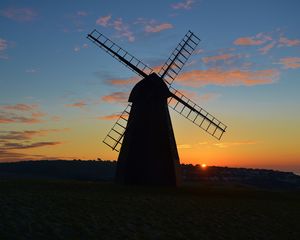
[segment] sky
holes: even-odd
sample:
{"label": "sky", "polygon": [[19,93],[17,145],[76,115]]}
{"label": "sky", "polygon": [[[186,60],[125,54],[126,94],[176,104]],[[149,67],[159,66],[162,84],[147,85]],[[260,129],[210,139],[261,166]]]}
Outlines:
{"label": "sky", "polygon": [[87,34],[96,29],[108,37],[151,68],[160,69],[187,31],[191,30],[201,41],[175,81],[175,87],[229,127],[221,140],[217,140],[175,112],[170,110],[175,135],[181,163],[202,164],[233,167],[266,168],[300,173],[300,110],[300,81],[300,45],[299,16],[300,2],[296,0],[242,0],[209,0],[123,1],[119,0],[77,1],[11,1],[1,0],[0,8],[0,162],[45,159],[90,159],[117,160],[118,153],[107,147],[102,141],[126,105],[130,91],[140,78],[87,39]]}

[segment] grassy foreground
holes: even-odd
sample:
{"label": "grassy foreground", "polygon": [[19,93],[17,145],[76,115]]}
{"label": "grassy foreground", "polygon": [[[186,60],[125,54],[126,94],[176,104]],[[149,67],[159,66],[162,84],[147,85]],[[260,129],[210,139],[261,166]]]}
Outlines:
{"label": "grassy foreground", "polygon": [[177,189],[171,188],[119,186],[110,183],[44,180],[0,180],[0,239],[90,239],[222,239],[300,239],[300,192],[274,192],[243,188],[231,187],[201,186],[185,186]]}

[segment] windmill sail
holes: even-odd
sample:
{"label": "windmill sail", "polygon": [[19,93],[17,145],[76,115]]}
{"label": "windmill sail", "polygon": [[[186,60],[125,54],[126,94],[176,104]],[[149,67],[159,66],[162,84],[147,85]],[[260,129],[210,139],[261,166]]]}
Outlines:
{"label": "windmill sail", "polygon": [[131,107],[131,103],[129,103],[125,109],[120,115],[118,119],[113,126],[104,139],[103,142],[104,143],[114,150],[115,150],[118,152],[119,152],[122,144],[122,142],[126,127],[127,127],[128,117],[130,113]]}
{"label": "windmill sail", "polygon": [[105,36],[96,30],[93,30],[89,35],[88,33],[87,38],[90,40],[105,51],[124,65],[142,77],[148,76],[151,72],[152,74],[153,70],[145,64],[136,58]]}
{"label": "windmill sail", "polygon": [[184,65],[200,41],[201,40],[190,31],[188,31],[188,32],[180,42],[172,53],[171,55],[160,70],[158,75],[162,78],[163,78],[165,82],[171,85],[174,80],[177,76]]}
{"label": "windmill sail", "polygon": [[172,87],[169,87],[170,92],[172,93],[172,97],[169,100],[169,106],[177,112],[214,137],[220,140],[223,134],[226,130],[227,126],[225,125],[213,116],[206,111],[191,100]]}

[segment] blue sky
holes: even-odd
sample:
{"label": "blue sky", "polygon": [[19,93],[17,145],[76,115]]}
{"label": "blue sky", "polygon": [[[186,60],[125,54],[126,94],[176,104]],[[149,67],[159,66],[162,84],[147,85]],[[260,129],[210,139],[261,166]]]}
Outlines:
{"label": "blue sky", "polygon": [[[195,163],[203,162],[215,165],[262,167],[300,171],[297,135],[299,131],[299,86],[300,60],[299,1],[215,1],[201,0],[155,1],[105,1],[4,1],[0,2],[0,65],[1,73],[0,116],[2,161],[7,160],[51,158],[91,158],[116,159],[117,155],[100,143],[114,120],[105,120],[105,116],[116,114],[124,108],[127,96],[133,86],[127,81],[136,75],[92,44],[85,36],[95,28],[151,67],[161,66],[187,31],[192,30],[201,40],[196,52],[186,65],[174,86],[179,89],[229,126],[221,145],[174,113],[172,115],[181,161]],[[187,127],[191,131],[199,131],[199,135],[191,136],[184,131]],[[113,84],[111,80],[122,80],[123,84]],[[28,136],[15,138],[16,134]],[[27,131],[34,131],[29,137]]]}

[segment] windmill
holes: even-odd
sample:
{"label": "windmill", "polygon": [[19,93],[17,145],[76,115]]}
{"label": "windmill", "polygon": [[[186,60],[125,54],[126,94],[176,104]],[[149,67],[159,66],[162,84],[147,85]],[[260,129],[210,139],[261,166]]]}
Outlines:
{"label": "windmill", "polygon": [[165,185],[176,186],[180,183],[179,170],[180,166],[176,143],[169,113],[168,106],[217,139],[221,138],[226,129],[226,126],[191,100],[172,87],[172,83],[200,41],[201,40],[190,31],[185,35],[157,74],[149,67],[96,30],[94,30],[86,36],[91,41],[134,72],[143,78],[133,88],[129,97],[129,103],[103,141],[107,145],[114,150],[119,152],[116,175],[116,182],[128,184]]}

